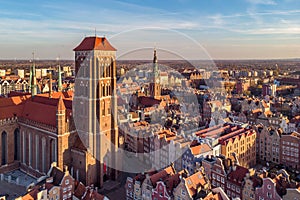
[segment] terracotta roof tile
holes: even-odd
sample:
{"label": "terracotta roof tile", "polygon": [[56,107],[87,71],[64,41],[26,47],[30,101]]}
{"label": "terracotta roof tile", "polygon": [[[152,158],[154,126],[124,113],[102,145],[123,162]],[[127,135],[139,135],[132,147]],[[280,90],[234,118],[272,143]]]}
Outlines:
{"label": "terracotta roof tile", "polygon": [[150,178],[151,181],[153,186],[156,186],[156,183],[161,179],[163,179],[171,175],[174,175],[175,173],[175,169],[171,166],[168,167],[161,171],[152,175]]}
{"label": "terracotta roof tile", "polygon": [[247,168],[237,165],[235,170],[232,170],[228,175],[228,181],[229,179],[232,183],[233,182],[238,185],[241,185],[243,180],[247,173],[249,173],[249,170]]}
{"label": "terracotta roof tile", "polygon": [[212,149],[208,144],[204,143],[202,144],[200,144],[196,146],[191,147],[190,150],[191,148],[191,152],[193,155],[197,155],[205,153],[211,151]]}
{"label": "terracotta roof tile", "polygon": [[[31,101],[27,101],[24,106],[23,112],[22,113],[22,117],[26,119],[27,119],[41,123],[53,126],[55,127],[56,125],[56,106],[49,105],[35,102]],[[44,114],[47,113],[46,115]]]}
{"label": "terracotta roof tile", "polygon": [[186,178],[185,181],[186,188],[187,188],[191,197],[193,197],[197,192],[197,190],[198,188],[207,184],[207,182],[204,177],[201,171],[200,171]]}
{"label": "terracotta roof tile", "polygon": [[220,194],[219,193],[213,194],[212,192],[208,194],[203,200],[222,200],[222,198]]}
{"label": "terracotta roof tile", "polygon": [[159,105],[161,101],[153,98],[151,97],[142,96],[138,97],[139,102],[146,107],[151,107],[157,105]]}

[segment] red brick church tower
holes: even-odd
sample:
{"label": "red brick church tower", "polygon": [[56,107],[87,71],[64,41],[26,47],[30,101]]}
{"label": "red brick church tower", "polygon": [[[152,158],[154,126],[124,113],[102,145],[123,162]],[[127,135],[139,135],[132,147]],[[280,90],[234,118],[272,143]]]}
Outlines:
{"label": "red brick church tower", "polygon": [[[97,160],[97,175],[99,185],[102,186],[104,176],[114,179],[116,175],[116,171],[108,166],[116,166],[116,160],[114,152],[116,152],[118,147],[118,130],[117,121],[116,74],[116,50],[108,41],[105,37],[95,37],[87,37],[74,49],[75,53],[75,63],[76,81],[75,96],[82,106],[78,107],[79,111],[75,113],[81,123],[77,128],[78,122],[75,126],[88,150]],[[82,138],[82,135],[87,136]]]}

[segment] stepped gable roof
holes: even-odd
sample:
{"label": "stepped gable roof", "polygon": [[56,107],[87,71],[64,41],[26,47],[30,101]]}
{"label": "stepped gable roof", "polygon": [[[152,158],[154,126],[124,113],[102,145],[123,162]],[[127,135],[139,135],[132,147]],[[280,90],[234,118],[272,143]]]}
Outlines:
{"label": "stepped gable roof", "polygon": [[105,37],[100,37],[95,36],[91,37],[85,37],[81,43],[75,48],[72,50],[77,51],[89,51],[94,50],[111,51],[116,51],[116,50],[108,41]]}

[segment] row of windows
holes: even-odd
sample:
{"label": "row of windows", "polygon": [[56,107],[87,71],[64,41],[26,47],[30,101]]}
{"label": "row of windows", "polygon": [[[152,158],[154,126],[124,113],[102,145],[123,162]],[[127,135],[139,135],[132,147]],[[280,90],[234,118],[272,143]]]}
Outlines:
{"label": "row of windows", "polygon": [[111,106],[110,101],[109,101],[105,103],[105,101],[102,101],[101,104],[101,110],[102,116],[109,115],[111,114]]}
{"label": "row of windows", "polygon": [[289,147],[283,146],[283,150],[290,151],[294,152],[292,151],[297,152],[300,150],[297,148]]}
{"label": "row of windows", "polygon": [[300,161],[296,158],[284,157],[281,159],[292,162],[296,162],[296,163]]}
{"label": "row of windows", "polygon": [[299,147],[299,144],[297,143],[289,142],[283,141],[283,145],[284,144],[292,146]]}
{"label": "row of windows", "polygon": [[110,96],[112,95],[111,86],[108,84],[104,84],[106,85],[102,85],[101,88],[101,97]]}
{"label": "row of windows", "polygon": [[233,191],[237,191],[235,192],[240,193],[240,188],[235,186],[234,184],[227,183],[227,189],[231,189]]}
{"label": "row of windows", "polygon": [[299,154],[297,153],[287,151],[283,151],[282,155],[283,154],[284,155],[291,156],[298,157]]}

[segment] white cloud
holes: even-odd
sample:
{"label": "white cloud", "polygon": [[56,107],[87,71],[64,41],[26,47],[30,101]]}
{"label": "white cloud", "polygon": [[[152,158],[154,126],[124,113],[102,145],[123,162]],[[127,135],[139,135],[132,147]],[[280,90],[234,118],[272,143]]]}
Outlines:
{"label": "white cloud", "polygon": [[273,0],[247,0],[249,3],[253,4],[257,4],[272,5],[277,5],[277,3]]}

